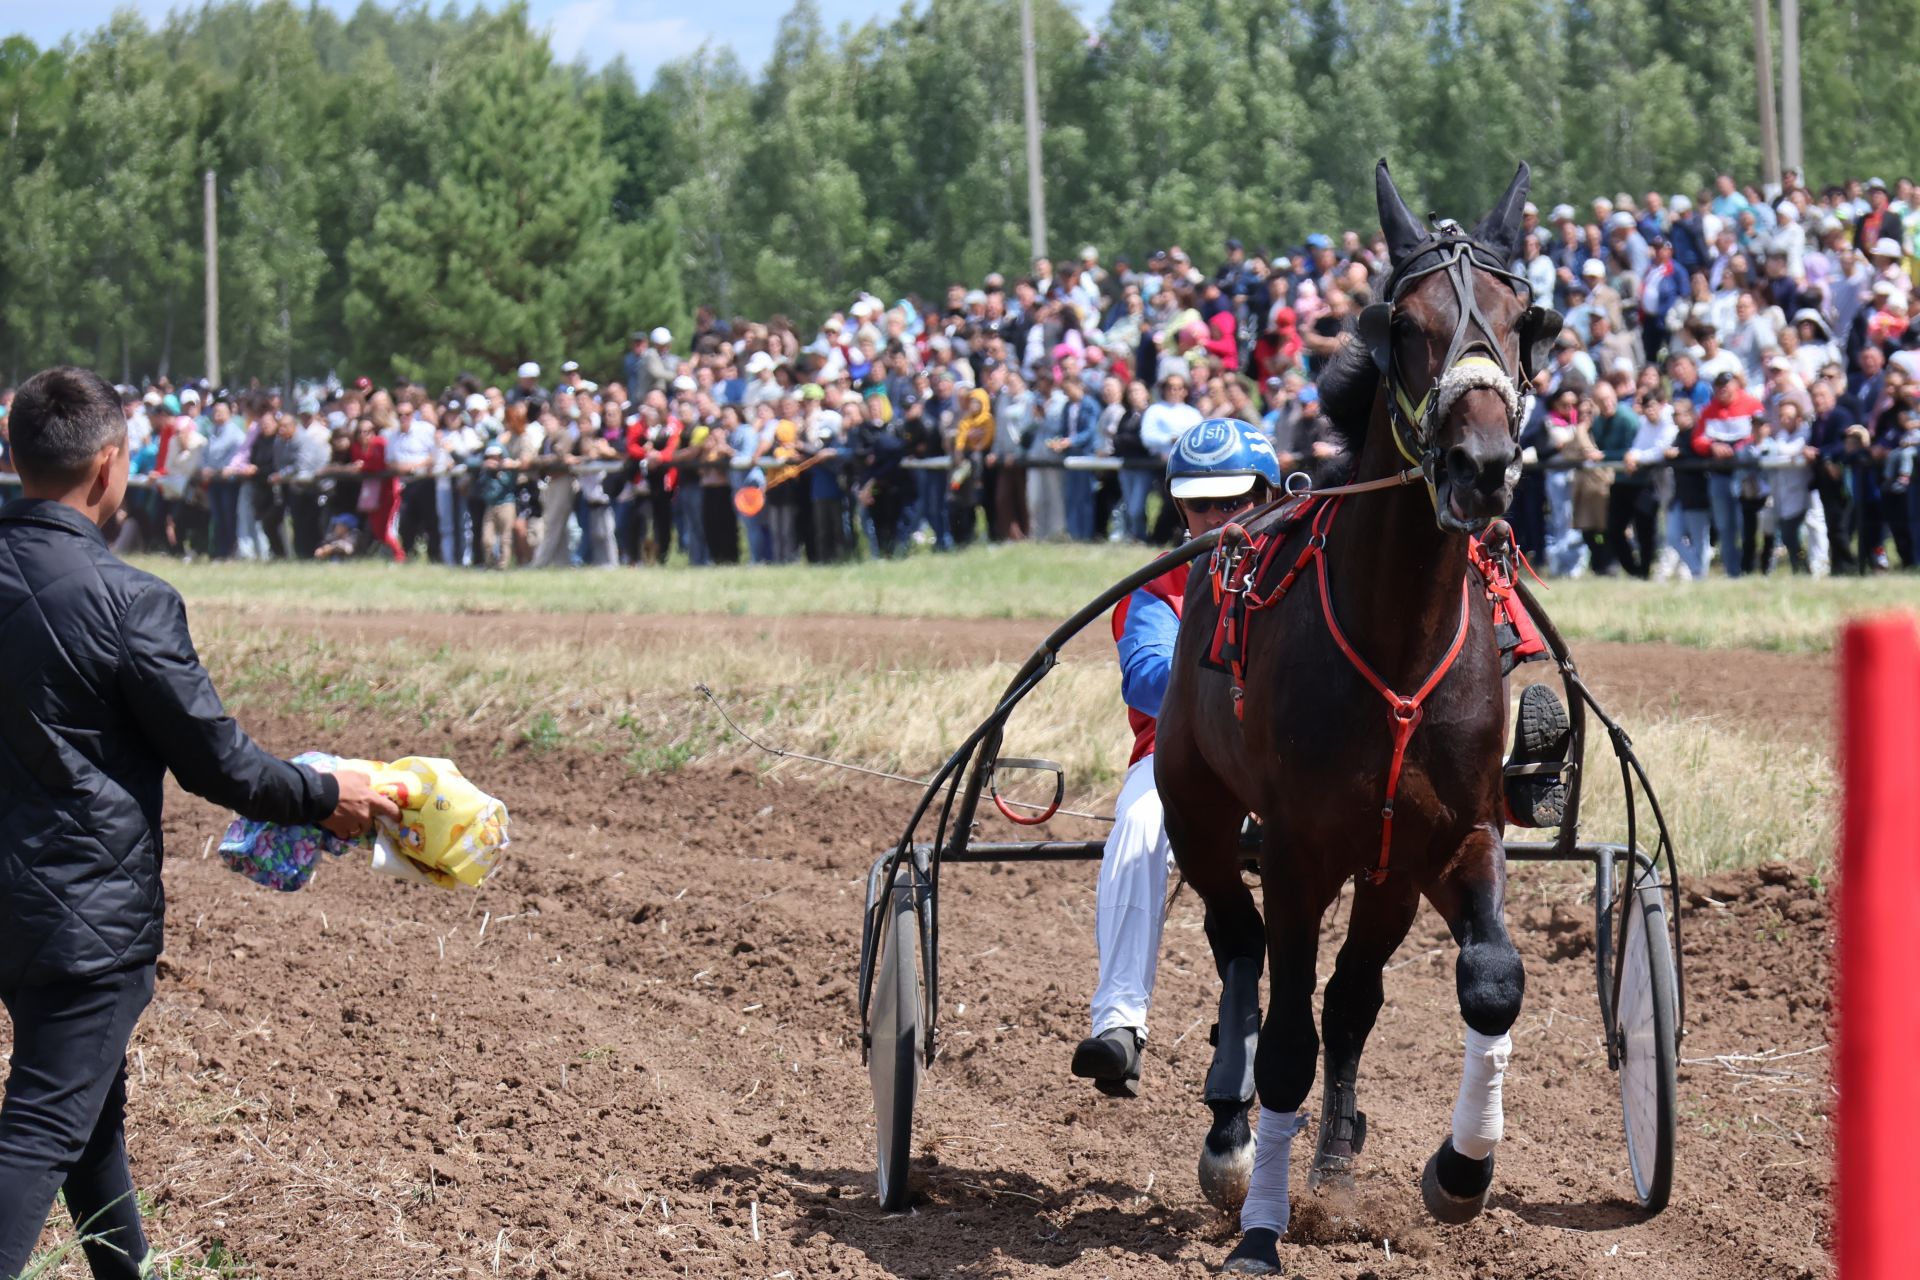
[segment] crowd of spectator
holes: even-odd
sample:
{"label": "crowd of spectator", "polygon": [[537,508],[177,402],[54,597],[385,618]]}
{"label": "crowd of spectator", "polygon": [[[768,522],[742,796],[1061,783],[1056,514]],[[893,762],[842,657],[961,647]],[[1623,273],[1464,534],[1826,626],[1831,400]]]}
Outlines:
{"label": "crowd of spectator", "polygon": [[[784,318],[723,320],[703,307],[685,341],[661,327],[633,334],[629,351],[586,370],[567,359],[553,376],[531,359],[498,382],[472,376],[441,389],[356,382],[240,391],[168,383],[125,389],[135,472],[144,477],[115,536],[121,546],[213,557],[325,559],[363,555],[490,567],[661,563],[676,548],[693,564],[819,562],[1019,539],[1173,541],[1173,509],[1158,500],[1158,465],[1181,432],[1209,415],[1261,424],[1288,469],[1338,472],[1341,436],[1326,429],[1314,382],[1386,275],[1384,241],[1351,230],[1274,253],[1230,238],[1211,273],[1178,246],[1108,262],[1090,245],[1068,263],[1037,259],[1026,276],[952,285],[940,300],[859,298],[805,335]],[[1868,571],[1915,564],[1920,498],[1910,481],[1920,441],[1920,323],[1910,323],[1920,199],[1911,180],[1850,182],[1813,191],[1794,174],[1766,193],[1722,175],[1710,192],[1594,198],[1586,208],[1528,206],[1519,274],[1567,323],[1536,386],[1521,437],[1528,468],[1511,512],[1519,543],[1543,572],[1702,578],[1708,573]]]}

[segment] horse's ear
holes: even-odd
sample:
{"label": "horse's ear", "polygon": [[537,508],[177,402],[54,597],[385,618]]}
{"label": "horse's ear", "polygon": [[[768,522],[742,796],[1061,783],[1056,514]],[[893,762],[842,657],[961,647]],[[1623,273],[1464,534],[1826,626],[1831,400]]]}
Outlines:
{"label": "horse's ear", "polygon": [[1519,164],[1507,190],[1472,232],[1473,238],[1496,249],[1508,258],[1519,257],[1523,212],[1530,186],[1530,168],[1524,161]]}
{"label": "horse's ear", "polygon": [[1419,224],[1405,204],[1391,178],[1387,162],[1384,158],[1378,162],[1376,170],[1376,197],[1381,227],[1386,240],[1390,261],[1396,266],[1404,260],[1406,255],[1426,238]]}
{"label": "horse's ear", "polygon": [[1356,331],[1360,339],[1366,346],[1377,369],[1383,374],[1387,373],[1391,355],[1391,305],[1383,302],[1370,304],[1361,311],[1356,324]]}
{"label": "horse's ear", "polygon": [[1529,308],[1522,314],[1517,327],[1521,366],[1527,382],[1531,383],[1539,372],[1548,367],[1554,344],[1563,327],[1563,317],[1556,311],[1535,306]]}

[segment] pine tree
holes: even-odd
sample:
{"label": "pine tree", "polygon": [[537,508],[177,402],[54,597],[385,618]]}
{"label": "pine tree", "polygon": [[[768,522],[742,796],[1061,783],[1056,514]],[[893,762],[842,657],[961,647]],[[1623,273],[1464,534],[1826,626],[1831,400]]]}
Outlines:
{"label": "pine tree", "polygon": [[634,258],[644,241],[644,228],[614,222],[610,211],[621,168],[601,147],[599,122],[553,70],[546,43],[527,32],[522,14],[511,12],[479,26],[454,48],[428,109],[428,165],[376,214],[372,229],[347,251],[352,280],[344,311],[363,366],[439,384],[463,372],[498,374],[528,359],[556,365],[569,356],[618,349],[620,333],[632,322]]}

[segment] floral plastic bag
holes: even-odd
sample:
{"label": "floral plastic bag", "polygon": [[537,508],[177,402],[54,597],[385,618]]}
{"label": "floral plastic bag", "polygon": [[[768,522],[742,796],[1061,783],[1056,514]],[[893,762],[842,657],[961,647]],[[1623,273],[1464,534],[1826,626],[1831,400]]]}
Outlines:
{"label": "floral plastic bag", "polygon": [[289,826],[235,818],[218,848],[225,865],[260,884],[282,891],[296,891],[310,881],[323,853],[337,857],[354,848],[370,853],[372,869],[411,882],[435,884],[445,888],[478,887],[498,866],[501,853],[509,845],[505,804],[477,789],[450,760],[428,757],[407,757],[391,762],[346,759],[310,751],[294,760],[328,773],[343,769],[367,772],[375,789],[394,800],[401,810],[398,822],[381,819],[372,833],[357,840],[344,840],[317,826]]}

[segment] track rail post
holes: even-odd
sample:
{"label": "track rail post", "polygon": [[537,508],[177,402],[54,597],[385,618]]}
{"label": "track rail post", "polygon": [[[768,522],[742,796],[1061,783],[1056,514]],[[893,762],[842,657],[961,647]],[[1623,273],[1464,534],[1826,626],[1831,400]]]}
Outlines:
{"label": "track rail post", "polygon": [[1839,1037],[1837,1068],[1839,1123],[1835,1194],[1837,1271],[1847,1280],[1907,1280],[1920,1274],[1920,1233],[1913,1229],[1913,1188],[1920,1183],[1920,1100],[1911,1083],[1920,1054],[1920,1014],[1913,997],[1914,976],[1920,972],[1920,933],[1912,923],[1920,898],[1920,822],[1913,801],[1920,784],[1920,631],[1910,616],[1854,623],[1847,628],[1842,646],[1843,704],[1842,768],[1845,788],[1838,955]]}

